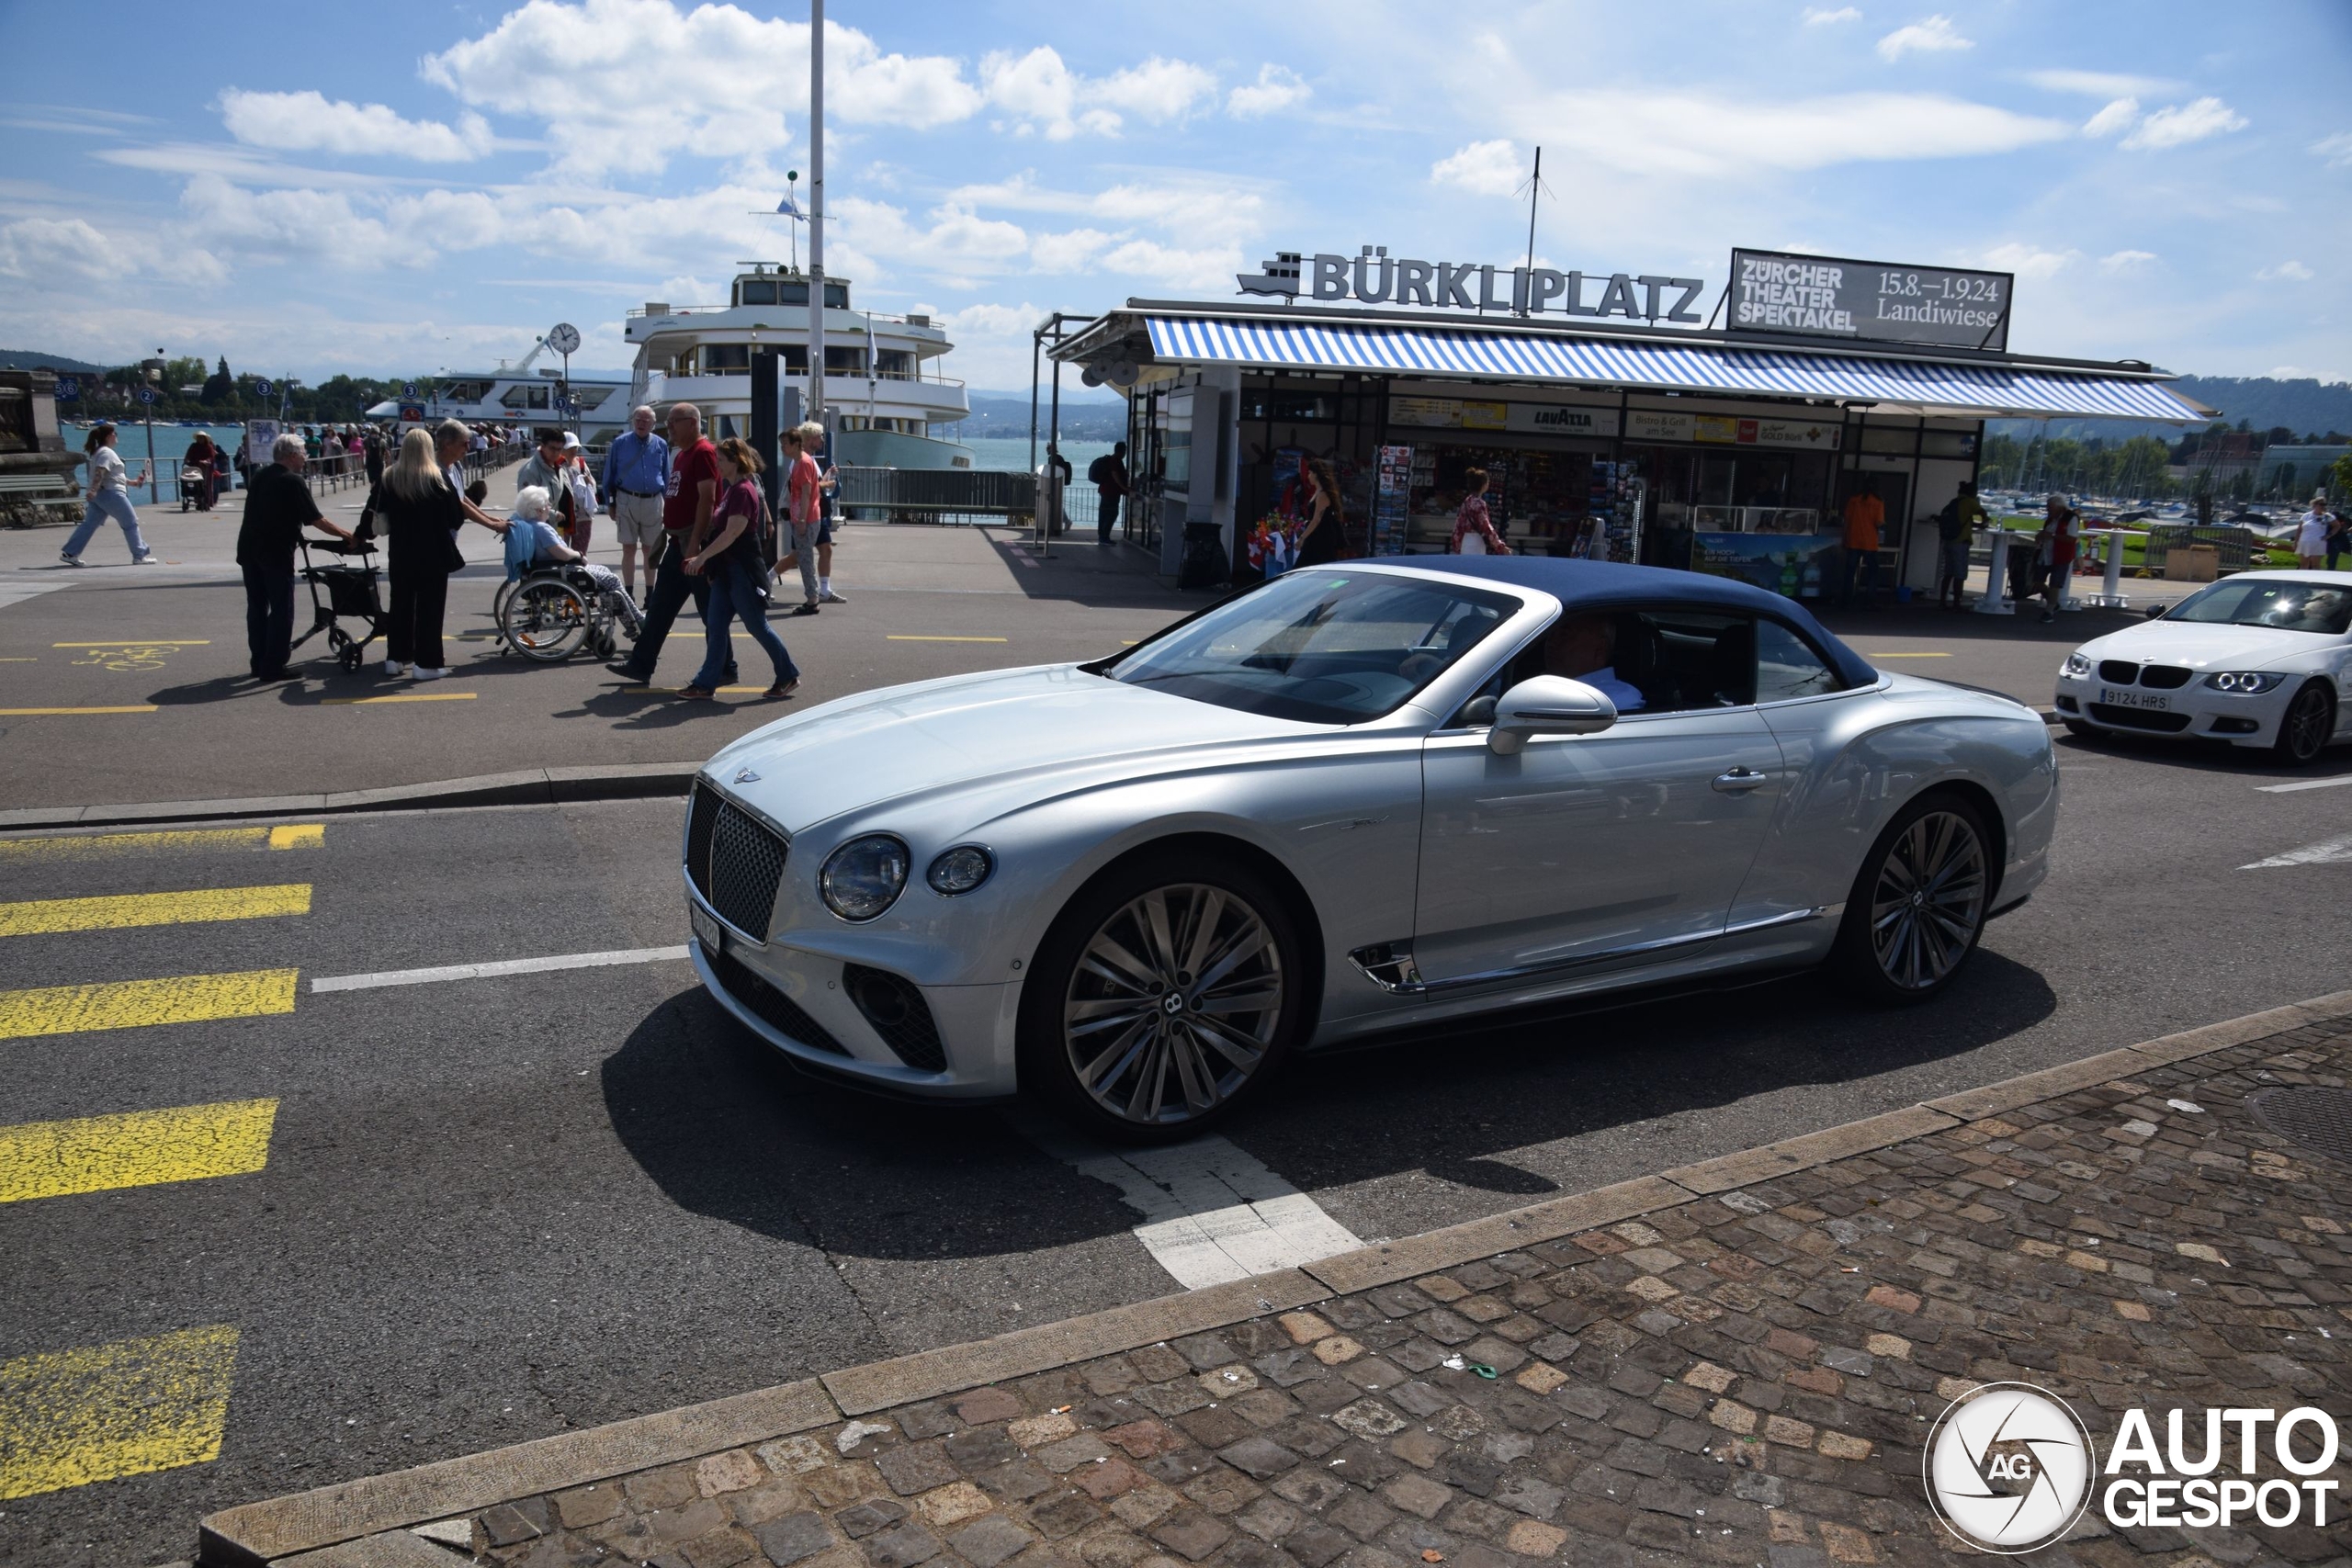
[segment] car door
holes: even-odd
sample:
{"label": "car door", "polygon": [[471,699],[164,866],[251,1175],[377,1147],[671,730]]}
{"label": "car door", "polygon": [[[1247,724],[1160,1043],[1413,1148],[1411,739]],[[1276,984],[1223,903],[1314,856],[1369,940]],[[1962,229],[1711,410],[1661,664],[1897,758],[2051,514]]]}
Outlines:
{"label": "car door", "polygon": [[[1586,736],[1533,738],[1513,756],[1491,751],[1476,702],[1423,744],[1424,802],[1413,955],[1427,984],[1611,963],[1634,964],[1721,933],[1734,897],[1762,843],[1784,784],[1781,750],[1753,704],[1752,623],[1747,617],[1669,607],[1611,614],[1619,681],[1640,691],[1643,701],[1608,730]],[[1545,671],[1541,639],[1494,682],[1498,687]]]}

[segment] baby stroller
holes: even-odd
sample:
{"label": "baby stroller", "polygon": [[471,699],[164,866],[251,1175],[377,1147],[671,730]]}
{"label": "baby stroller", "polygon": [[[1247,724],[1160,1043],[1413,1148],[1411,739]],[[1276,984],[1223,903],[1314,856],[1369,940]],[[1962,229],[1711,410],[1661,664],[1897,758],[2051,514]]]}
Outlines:
{"label": "baby stroller", "polygon": [[[297,649],[322,631],[327,634],[327,645],[346,673],[356,673],[365,661],[367,643],[384,634],[388,615],[381,597],[381,577],[375,561],[372,542],[363,537],[347,544],[338,541],[313,541],[305,535],[298,539],[303,558],[301,575],[309,589],[314,608],[314,625],[291,645]],[[344,618],[364,623],[366,631],[355,640],[338,623]],[[313,561],[313,551],[356,559],[319,564]]]}
{"label": "baby stroller", "polygon": [[183,462],[178,472],[177,484],[181,512],[186,513],[193,510],[210,510],[212,472],[209,466]]}

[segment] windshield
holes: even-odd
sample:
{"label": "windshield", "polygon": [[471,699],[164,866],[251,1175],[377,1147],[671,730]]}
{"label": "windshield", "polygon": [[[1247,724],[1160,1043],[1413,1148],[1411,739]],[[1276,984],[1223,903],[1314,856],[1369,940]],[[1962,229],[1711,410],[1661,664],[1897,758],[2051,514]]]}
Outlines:
{"label": "windshield", "polygon": [[2165,620],[2290,630],[2325,635],[2342,635],[2352,628],[2352,589],[2293,580],[2238,578],[2215,583],[2177,604],[2164,616]]}
{"label": "windshield", "polygon": [[1301,570],[1238,598],[1121,659],[1106,671],[1110,678],[1234,709],[1312,723],[1353,724],[1384,716],[1403,704],[1493,631],[1521,605],[1511,596],[1426,580],[1331,570]]}

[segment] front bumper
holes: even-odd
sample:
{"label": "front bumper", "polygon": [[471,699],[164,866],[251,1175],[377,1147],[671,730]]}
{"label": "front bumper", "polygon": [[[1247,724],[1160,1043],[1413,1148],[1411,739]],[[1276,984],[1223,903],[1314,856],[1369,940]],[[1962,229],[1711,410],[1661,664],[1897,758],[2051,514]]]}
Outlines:
{"label": "front bumper", "polygon": [[[758,944],[729,930],[723,934],[724,953],[710,953],[698,933],[689,932],[688,950],[699,979],[721,1007],[769,1045],[820,1075],[854,1081],[886,1092],[937,1099],[978,1100],[1009,1096],[1017,1090],[1013,1049],[1020,984],[914,987],[927,1010],[945,1061],[938,1070],[909,1065],[851,998],[842,959],[792,946],[786,932]],[[714,920],[715,914],[689,885],[686,898]]]}
{"label": "front bumper", "polygon": [[[2290,679],[2268,693],[2255,694],[2223,693],[2205,686],[2200,673],[2186,686],[2170,691],[2143,692],[2135,688],[2120,694],[2136,699],[2131,706],[2100,701],[2102,694],[2119,691],[2093,676],[2058,678],[2054,702],[2061,717],[2110,733],[2171,739],[2222,741],[2251,748],[2268,748],[2276,741],[2280,722],[2298,684]],[[2142,705],[2159,701],[2162,706]]]}

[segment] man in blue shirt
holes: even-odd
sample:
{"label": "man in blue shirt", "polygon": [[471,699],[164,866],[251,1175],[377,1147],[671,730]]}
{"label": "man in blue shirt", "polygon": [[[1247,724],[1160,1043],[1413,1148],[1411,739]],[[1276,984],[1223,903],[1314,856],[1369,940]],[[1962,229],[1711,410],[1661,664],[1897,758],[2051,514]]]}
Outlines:
{"label": "man in blue shirt", "polygon": [[1619,678],[1613,667],[1614,631],[1609,618],[1597,614],[1565,615],[1548,632],[1544,645],[1544,673],[1577,680],[1606,695],[1621,714],[1640,711],[1647,701],[1638,688]]}
{"label": "man in blue shirt", "polygon": [[622,549],[621,575],[625,590],[633,596],[637,557],[640,547],[644,549],[649,586],[664,538],[662,524],[663,501],[667,490],[671,455],[666,439],[654,433],[655,414],[650,406],[640,406],[632,412],[630,429],[617,436],[609,446],[600,481],[607,511],[615,520]]}

